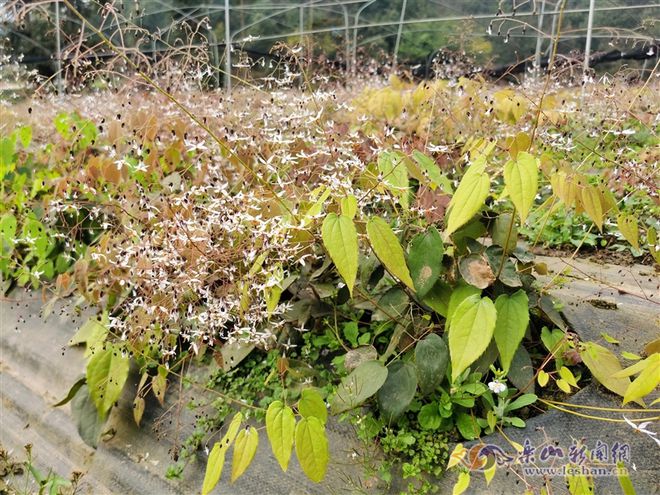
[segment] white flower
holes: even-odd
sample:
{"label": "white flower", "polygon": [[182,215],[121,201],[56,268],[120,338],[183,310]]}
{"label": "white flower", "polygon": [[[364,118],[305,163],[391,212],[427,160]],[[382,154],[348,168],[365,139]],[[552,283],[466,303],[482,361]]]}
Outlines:
{"label": "white flower", "polygon": [[507,388],[506,384],[498,380],[495,380],[488,383],[488,386],[491,391],[497,394],[499,394],[504,392],[508,389]]}
{"label": "white flower", "polygon": [[646,428],[653,422],[649,421],[643,422],[637,425],[623,415],[623,418],[627,424],[631,426],[635,431],[645,434],[655,441],[660,447],[660,439],[656,438],[657,433],[649,430]]}

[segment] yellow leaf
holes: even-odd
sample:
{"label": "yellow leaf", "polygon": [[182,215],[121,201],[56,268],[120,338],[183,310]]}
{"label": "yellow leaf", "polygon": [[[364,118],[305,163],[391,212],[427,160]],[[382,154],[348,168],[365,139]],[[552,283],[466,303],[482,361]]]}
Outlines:
{"label": "yellow leaf", "polygon": [[627,389],[630,384],[630,380],[626,377],[618,377],[616,374],[622,370],[621,364],[613,353],[604,347],[592,342],[585,342],[578,351],[583,361],[594,377],[599,382],[605,387],[623,397]]}
{"label": "yellow leaf", "polygon": [[452,495],[459,495],[465,492],[469,486],[470,482],[470,473],[467,471],[463,471],[459,473],[458,478],[454,486],[452,491]]}
{"label": "yellow leaf", "polygon": [[602,233],[603,217],[603,213],[600,194],[595,187],[587,185],[581,190],[581,203],[586,213],[589,217],[596,225]]}
{"label": "yellow leaf", "polygon": [[354,195],[351,194],[340,200],[341,211],[343,215],[353,220],[357,212],[358,208],[357,200]]}
{"label": "yellow leaf", "polygon": [[570,387],[569,383],[566,380],[562,379],[558,379],[560,380],[556,380],[556,383],[559,388],[566,393],[570,393]]}
{"label": "yellow leaf", "polygon": [[462,443],[458,443],[454,448],[451,454],[450,453],[450,458],[447,467],[449,469],[461,463],[465,456],[468,450],[464,447]]}
{"label": "yellow leaf", "polygon": [[285,405],[280,401],[274,401],[269,406],[266,415],[266,429],[273,453],[275,456],[283,471],[287,471],[288,466],[293,448],[295,427],[295,419],[294,414],[291,408]]}
{"label": "yellow leaf", "polygon": [[221,440],[214,445],[209,455],[202,489],[202,495],[206,495],[211,492],[220,480],[225,460],[225,455],[231,444],[234,440],[238,432],[243,418],[242,413],[238,412],[234,416],[229,426],[227,431]]}
{"label": "yellow leaf", "polygon": [[486,163],[485,158],[482,157],[474,161],[463,177],[457,189],[450,202],[448,211],[446,217],[446,223],[445,236],[447,237],[464,225],[483,207],[490,190],[490,179],[485,170]]}
{"label": "yellow leaf", "polygon": [[617,218],[617,225],[619,230],[624,237],[635,249],[639,250],[639,236],[638,223],[636,218],[632,215],[624,214],[620,214]]}
{"label": "yellow leaf", "polygon": [[407,157],[399,152],[383,152],[379,155],[377,163],[379,170],[383,178],[383,182],[395,197],[397,197],[402,207],[407,210],[409,203],[409,184],[408,173],[406,165]]}
{"label": "yellow leaf", "polygon": [[505,183],[508,193],[517,209],[522,223],[524,223],[538,191],[538,178],[539,160],[526,152],[522,151],[518,153],[515,161],[511,160],[506,163],[504,167],[504,175]]}
{"label": "yellow leaf", "polygon": [[494,464],[490,467],[484,470],[484,474],[486,481],[488,487],[493,478],[496,472],[497,464],[498,463],[492,463]]}
{"label": "yellow leaf", "polygon": [[541,387],[545,387],[547,384],[549,380],[549,374],[542,370],[540,370],[538,375],[537,380],[539,384]]}
{"label": "yellow leaf", "polygon": [[258,445],[258,432],[254,427],[250,427],[247,429],[242,429],[238,434],[234,444],[232,464],[232,470],[231,481],[232,483],[242,475],[248,467],[252,461],[256,452]]}
{"label": "yellow leaf", "polygon": [[631,401],[641,399],[653,391],[660,383],[660,354],[654,354],[644,361],[649,361],[646,367],[634,381],[629,386],[625,393],[623,403],[625,404]]}
{"label": "yellow leaf", "polygon": [[578,386],[575,378],[572,372],[567,367],[563,366],[559,369],[559,373],[560,377],[564,380],[570,385],[574,387],[578,388]]}
{"label": "yellow leaf", "polygon": [[303,471],[307,475],[309,479],[317,483],[323,480],[325,476],[329,459],[328,441],[325,432],[324,426],[317,417],[310,417],[301,419],[298,423],[295,430],[295,448],[297,457]]}
{"label": "yellow leaf", "polygon": [[378,217],[372,217],[367,224],[367,232],[369,240],[375,254],[387,270],[407,286],[414,291],[415,287],[406,263],[403,249],[400,244],[398,239],[386,221]]}
{"label": "yellow leaf", "polygon": [[345,282],[351,296],[358,269],[358,245],[357,232],[352,219],[347,216],[330,213],[325,217],[322,227],[322,238],[324,246],[328,252],[338,272]]}
{"label": "yellow leaf", "polygon": [[220,479],[224,465],[227,448],[221,445],[220,442],[216,442],[211,451],[208,459],[202,489],[202,495],[207,495],[214,489]]}

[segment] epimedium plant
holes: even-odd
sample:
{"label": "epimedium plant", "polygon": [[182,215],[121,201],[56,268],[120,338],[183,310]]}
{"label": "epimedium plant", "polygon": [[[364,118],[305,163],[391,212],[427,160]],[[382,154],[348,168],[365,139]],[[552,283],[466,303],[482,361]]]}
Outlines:
{"label": "epimedium plant", "polygon": [[[359,362],[342,381],[329,402],[332,413],[341,413],[359,406],[374,395],[383,418],[390,424],[407,411],[419,389],[422,394],[441,392],[439,401],[431,401],[420,408],[418,418],[423,428],[434,429],[441,426],[443,419],[451,419],[465,439],[478,438],[482,428],[492,432],[498,424],[524,427],[524,421],[510,413],[536,402],[535,394],[519,394],[502,384],[528,327],[530,306],[529,297],[524,289],[514,290],[524,284],[519,274],[525,270],[517,267],[506,272],[496,262],[522,263],[520,259],[506,257],[503,246],[484,246],[469,237],[463,246],[450,245],[450,253],[457,253],[459,260],[446,261],[444,238],[433,226],[412,238],[407,257],[396,235],[386,220],[378,216],[359,219],[356,198],[350,196],[339,201],[339,211],[327,214],[321,227],[323,243],[345,284],[349,296],[364,289],[355,286],[360,266],[359,231],[366,233],[367,240],[383,270],[374,280],[371,273],[369,282],[378,284],[388,271],[389,287],[374,307],[395,321],[416,305],[426,314],[426,328],[412,330],[414,351],[403,350],[397,358],[387,361],[403,333],[412,331],[399,321],[380,360],[368,348],[349,352],[345,359]],[[463,177],[449,207],[444,235],[445,241],[470,222],[482,207],[490,190],[483,159]],[[505,170],[505,185],[523,221],[532,206],[537,186],[538,165],[530,154],[521,153],[520,158],[507,163]],[[481,373],[469,374],[469,367],[483,355],[492,340],[496,343],[491,363],[498,357],[503,370],[490,368],[495,378],[487,387],[480,381]],[[405,162],[406,157],[389,153],[379,159],[378,168],[388,173]],[[557,385],[563,390],[578,385],[574,375],[565,365],[558,367]],[[435,316],[444,317],[447,343],[435,333],[429,309],[435,310]],[[475,398],[482,395],[487,418],[474,418],[467,412],[474,409]],[[495,272],[504,288],[494,301],[482,292],[496,282]],[[355,348],[360,330],[353,324],[344,328],[344,335]],[[401,175],[397,180],[384,181],[395,195],[399,195],[404,180]],[[457,271],[453,278],[457,288],[453,290],[446,280],[440,280],[442,271]],[[451,395],[440,387],[445,379],[451,386]],[[495,256],[479,255],[493,247],[497,250]],[[453,209],[455,198],[463,200],[460,208]],[[510,240],[501,235],[505,247],[511,248]],[[548,380],[539,375],[539,384],[545,386]],[[580,353],[594,348],[586,343]],[[554,342],[548,350],[558,352]]]}
{"label": "epimedium plant", "polygon": [[[70,342],[87,346],[88,369],[61,404],[70,399],[84,440],[95,446],[110,411],[126,384],[132,358],[142,373],[134,403],[134,418],[139,424],[150,391],[163,403],[169,382],[185,360],[210,352],[235,367],[255,346],[288,348],[292,339],[315,354],[312,360],[333,367],[336,386],[312,388],[315,377],[297,394],[284,394],[263,405],[269,444],[284,471],[294,450],[305,473],[314,481],[323,480],[328,464],[326,403],[333,414],[358,415],[371,404],[376,425],[372,437],[388,442],[393,452],[411,444],[408,435],[393,441],[393,429],[401,422],[415,422],[414,431],[470,440],[505,426],[525,427],[526,407],[536,404],[535,385],[555,387],[567,393],[579,386],[580,368],[570,368],[581,360],[599,382],[628,401],[639,400],[657,385],[657,348],[625,371],[613,353],[596,343],[581,342],[571,335],[549,297],[536,289],[533,275],[546,269],[516,243],[519,227],[547,206],[535,207],[542,183],[555,203],[588,216],[598,230],[615,217],[622,235],[634,246],[658,253],[654,227],[617,210],[617,202],[604,183],[543,153],[531,153],[532,137],[524,131],[502,141],[460,137],[465,128],[492,120],[475,81],[462,81],[465,93],[450,111],[452,119],[444,124],[456,155],[452,173],[439,167],[434,156],[418,150],[401,151],[382,143],[376,157],[351,170],[347,181],[322,185],[287,202],[267,187],[253,195],[228,186],[202,186],[190,169],[208,170],[195,156],[205,156],[203,143],[189,143],[179,122],[171,131],[175,141],[164,150],[156,145],[156,125],[147,118],[136,155],[91,158],[84,164],[93,185],[114,184],[114,194],[130,196],[107,221],[128,227],[83,240],[72,272],[80,293],[108,311],[86,323]],[[367,100],[372,118],[361,130],[373,134],[377,118],[422,135],[440,124],[432,109],[439,92],[450,97],[455,90],[447,83],[423,84],[411,91],[397,81]],[[9,270],[5,275],[36,286],[40,263],[59,253],[49,242],[57,234],[44,232],[32,247],[31,234],[46,217],[15,212],[2,216],[3,260],[24,260],[36,279]],[[209,493],[220,479],[228,452],[232,451],[232,482],[246,472],[259,442],[259,432],[241,411],[230,420],[224,436],[211,447],[203,490]],[[58,115],[55,128],[72,154],[83,157],[99,138],[91,124],[77,115]],[[491,97],[495,119],[512,125],[524,118],[528,101],[512,90],[502,90]],[[22,128],[2,144],[3,184],[22,181],[14,166],[29,132]],[[542,116],[554,125],[562,126],[557,101],[547,99]],[[82,192],[90,203],[100,203],[98,195],[63,181],[67,200]],[[459,118],[473,97],[475,114],[476,123]],[[298,371],[293,361],[283,360],[278,373],[289,376]],[[223,148],[219,155],[238,168],[242,159]],[[279,181],[284,172],[272,165],[260,172]],[[23,186],[15,187],[16,209],[22,206]],[[425,458],[443,458],[445,444]],[[162,251],[177,253],[173,262],[159,257]],[[214,182],[228,183],[227,176],[208,174]],[[164,202],[154,198],[154,191],[167,191]],[[167,181],[153,169],[174,172]],[[149,257],[159,259],[165,267],[155,268]],[[182,271],[200,282],[177,278]],[[57,280],[68,288],[65,272]],[[38,185],[39,175],[25,175]]]}
{"label": "epimedium plant", "polygon": [[[547,386],[550,376],[564,392],[578,384],[564,357],[573,348],[598,380],[615,392],[626,395],[620,384],[628,380],[624,372],[610,376],[602,366],[614,366],[611,353],[595,343],[581,343],[566,338],[564,331],[529,324],[535,318],[560,326],[564,325],[548,297],[535,291],[533,271],[544,269],[515,244],[515,220],[526,221],[538,189],[539,159],[521,150],[504,165],[502,189],[513,205],[513,212],[496,215],[488,204],[494,182],[487,165],[495,143],[478,142],[469,150],[473,157],[455,192],[433,160],[417,152],[411,158],[397,151],[380,154],[375,170],[368,170],[362,180],[383,179],[376,183],[393,201],[389,215],[377,214],[350,194],[329,204],[319,230],[322,243],[342,282],[338,284],[326,262],[315,273],[317,278],[298,275],[299,287],[280,287],[272,298],[288,293],[293,304],[283,319],[304,325],[339,308],[350,318],[333,323],[343,331],[334,333],[341,349],[346,339],[351,348],[333,361],[345,370],[344,378],[327,400],[331,413],[340,414],[358,408],[374,397],[384,425],[392,425],[412,408],[417,408],[417,419],[423,430],[456,431],[467,440],[504,426],[524,427],[524,422],[515,412],[536,402],[536,394],[519,392],[505,381],[509,380],[523,392],[533,389],[534,375],[528,351],[521,345],[526,334],[537,332],[558,367],[555,371],[538,370],[536,378],[540,386]],[[266,425],[269,442],[284,471],[294,447],[302,468],[313,481],[323,480],[327,468],[326,407],[323,396],[307,388],[293,407],[278,399],[267,406]],[[97,438],[107,414],[120,394],[128,374],[129,353],[122,344],[108,341],[104,325],[90,321],[78,333],[71,343],[87,343],[89,358],[87,374],[69,395],[83,403],[76,408],[96,408],[98,422],[84,437]],[[203,491],[208,494],[220,479],[226,455],[233,445],[232,482],[249,467],[260,437],[253,425],[241,430],[243,415],[237,412],[224,437],[211,448]],[[439,194],[451,194],[441,231],[425,220],[404,224],[410,217],[410,180],[416,176]],[[144,372],[136,400],[137,422],[144,406],[142,389],[147,379],[161,401],[164,395],[169,370],[151,363],[152,374]],[[628,371],[628,376],[639,372],[641,381],[625,399],[636,400],[649,388],[654,361],[644,361],[650,372],[640,366]],[[310,209],[321,212],[329,195],[321,192]],[[479,242],[490,232],[491,245]],[[515,360],[515,371],[527,369],[521,378],[511,367]],[[586,195],[594,201],[602,196]]]}

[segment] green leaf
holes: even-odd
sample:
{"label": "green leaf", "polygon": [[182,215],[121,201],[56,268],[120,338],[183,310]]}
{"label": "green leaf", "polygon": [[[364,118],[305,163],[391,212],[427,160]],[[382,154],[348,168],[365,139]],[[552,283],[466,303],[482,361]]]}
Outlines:
{"label": "green leaf", "polygon": [[617,218],[617,225],[619,230],[624,237],[636,250],[640,250],[639,241],[639,235],[638,222],[635,216],[628,214],[620,214]]}
{"label": "green leaf", "polygon": [[392,287],[379,298],[375,311],[372,316],[372,321],[399,321],[402,316],[406,313],[410,304],[410,300],[406,292],[398,287]]}
{"label": "green leaf", "polygon": [[642,357],[636,354],[628,352],[629,351],[623,351],[622,350],[621,355],[624,359],[635,361],[643,359],[642,358]]}
{"label": "green leaf", "polygon": [[358,343],[357,342],[359,331],[358,324],[355,320],[344,324],[343,331],[344,336],[349,342],[353,347],[357,347]]}
{"label": "green leaf", "polygon": [[605,332],[601,332],[600,334],[603,339],[607,342],[611,344],[620,344],[620,341],[619,341],[610,335]]}
{"label": "green leaf", "polygon": [[432,333],[418,342],[415,347],[415,364],[417,368],[417,376],[421,392],[426,395],[432,394],[444,379],[449,359],[449,351],[443,339],[436,334]]}
{"label": "green leaf", "polygon": [[510,296],[502,293],[495,301],[495,307],[497,311],[497,318],[494,333],[495,340],[500,356],[500,362],[504,370],[508,372],[512,360],[525,334],[529,321],[528,295],[522,289]]}
{"label": "green leaf", "polygon": [[356,407],[375,394],[385,382],[389,371],[380,361],[375,360],[362,363],[350,374],[342,380],[341,384],[339,385],[331,402],[331,410],[334,415],[351,409]]}
{"label": "green leaf", "polygon": [[94,352],[96,348],[101,346],[105,340],[108,330],[103,322],[107,320],[107,313],[103,315],[103,321],[100,321],[95,317],[91,317],[83,324],[69,341],[67,345],[72,346],[85,343],[87,347],[85,354],[85,358],[91,356]]}
{"label": "green leaf", "polygon": [[505,409],[505,412],[508,412],[523,408],[537,401],[538,397],[534,394],[523,394],[515,400],[510,403]]}
{"label": "green leaf", "polygon": [[457,413],[455,419],[457,428],[463,437],[468,440],[473,440],[479,437],[481,433],[481,429],[477,422],[475,418],[468,414],[460,412],[461,413]]}
{"label": "green leaf", "polygon": [[324,245],[337,269],[347,286],[352,298],[352,292],[357,275],[358,265],[358,246],[357,233],[352,219],[346,216],[331,213],[326,216],[322,226],[322,238]]}
{"label": "green leaf", "polygon": [[24,149],[28,148],[32,140],[32,126],[23,126],[18,129],[18,136]]}
{"label": "green leaf", "polygon": [[403,250],[396,236],[386,221],[379,217],[372,217],[367,224],[367,231],[368,237],[375,254],[388,271],[407,286],[413,290],[415,290],[413,282],[407,267]]}
{"label": "green leaf", "polygon": [[621,364],[613,353],[604,347],[592,342],[585,342],[578,350],[581,357],[584,363],[598,382],[608,389],[623,397],[625,394],[630,384],[629,378],[625,377],[617,378],[613,376],[622,369]]}
{"label": "green leaf", "polygon": [[302,418],[296,426],[295,433],[295,446],[296,454],[302,469],[309,479],[317,483],[323,480],[325,476],[329,459],[328,441],[325,432],[324,426],[316,417]]}
{"label": "green leaf", "polygon": [[508,372],[507,377],[512,384],[522,392],[527,391],[534,391],[534,375],[535,371],[528,351],[527,351],[523,345],[519,346],[512,359],[510,368]]}
{"label": "green leaf", "polygon": [[269,406],[266,415],[266,429],[273,453],[283,471],[287,471],[288,465],[293,448],[295,427],[295,419],[294,414],[291,408],[285,405],[280,401],[274,401]]}
{"label": "green leaf", "polygon": [[540,369],[537,380],[538,382],[541,387],[545,387],[547,384],[549,380],[549,374],[546,372]]}
{"label": "green leaf", "polygon": [[523,225],[531,208],[538,190],[538,178],[539,160],[527,152],[518,152],[515,162],[512,160],[507,162],[504,167],[504,178],[507,191],[518,212]]}
{"label": "green leaf", "polygon": [[323,208],[323,205],[329,196],[331,192],[331,188],[327,187],[320,187],[311,194],[315,197],[319,190],[323,190],[323,191],[315,202],[310,206],[305,215],[305,224],[311,219],[320,214]]}
{"label": "green leaf", "polygon": [[421,407],[420,411],[418,413],[418,421],[421,428],[430,430],[434,430],[440,427],[443,418],[439,414],[438,407],[438,403],[432,402],[434,403],[427,404]]}
{"label": "green leaf", "polygon": [[17,226],[17,221],[15,216],[9,213],[5,213],[0,219],[0,232],[2,244],[0,246],[1,250],[0,253],[10,253],[13,249],[15,241]]}
{"label": "green leaf", "polygon": [[408,174],[405,162],[406,158],[402,153],[385,151],[381,153],[378,158],[378,168],[383,177],[383,182],[388,188],[394,196],[398,198],[401,205],[406,210],[409,205],[408,191],[409,185]]}
{"label": "green leaf", "polygon": [[564,366],[561,366],[560,370],[559,371],[559,376],[573,387],[578,388],[578,385],[576,380],[571,370]]}
{"label": "green leaf", "polygon": [[318,391],[312,388],[307,388],[302,391],[300,400],[298,406],[299,413],[304,417],[315,417],[321,421],[321,423],[325,424],[327,420],[327,414],[328,416],[326,405]]}
{"label": "green leaf", "polygon": [[100,415],[104,416],[119,398],[128,376],[129,368],[129,359],[128,355],[124,355],[122,349],[114,345],[106,344],[105,349],[97,351],[93,354],[88,363],[86,372],[87,382],[90,392],[90,396],[94,402]]}
{"label": "green leaf", "polygon": [[564,339],[565,333],[558,329],[553,329],[551,332],[547,327],[543,327],[541,333],[541,340],[544,345],[549,352],[554,352],[556,353],[560,346],[560,342]]}
{"label": "green leaf", "polygon": [[7,137],[0,139],[0,179],[4,178],[6,174],[14,170],[15,166],[15,154],[16,134],[12,133]]}
{"label": "green leaf", "polygon": [[390,365],[386,381],[378,391],[377,396],[380,409],[386,421],[391,422],[401,416],[408,408],[415,394],[417,387],[417,379],[415,367],[410,362],[396,361]]}
{"label": "green leaf", "polygon": [[408,260],[408,265],[417,296],[422,298],[429,292],[436,282],[441,272],[444,247],[440,234],[435,227],[431,226],[426,232],[418,235],[413,238],[410,244]]}
{"label": "green leaf", "polygon": [[259,437],[257,429],[251,426],[249,428],[241,430],[238,434],[235,441],[233,449],[232,468],[231,481],[232,483],[244,473],[252,461],[257,450]]}
{"label": "green leaf", "polygon": [[22,234],[24,238],[29,237],[35,240],[30,250],[35,256],[41,259],[45,259],[54,246],[50,239],[47,231],[43,224],[34,218],[29,218],[24,225]]}
{"label": "green leaf", "polygon": [[451,294],[447,308],[447,312],[446,316],[448,325],[449,325],[458,306],[467,298],[473,296],[480,296],[482,290],[461,281],[454,289]]}
{"label": "green leaf", "polygon": [[506,423],[507,422],[511,425],[519,428],[523,428],[527,425],[526,424],[521,418],[517,417],[509,417],[505,418]]}
{"label": "green leaf", "polygon": [[463,177],[457,189],[450,202],[445,222],[446,227],[444,235],[448,236],[467,223],[475,214],[479,212],[484,205],[490,189],[490,179],[488,175],[485,171],[486,162],[484,157],[480,157],[471,164],[468,170]]}
{"label": "green leaf", "polygon": [[429,179],[431,183],[431,189],[434,190],[439,187],[446,193],[450,194],[453,193],[453,188],[450,180],[446,176],[441,173],[440,169],[434,160],[416,149],[412,154],[413,159],[416,161],[422,171],[423,175]]}
{"label": "green leaf", "polygon": [[81,388],[84,385],[86,385],[86,377],[84,376],[77,380],[74,384],[69,391],[66,397],[52,406],[53,407],[59,407],[71,401]]}
{"label": "green leaf", "polygon": [[347,217],[352,220],[356,214],[358,209],[358,205],[357,200],[354,195],[351,194],[340,200],[340,204],[342,215]]}
{"label": "green leaf", "polygon": [[492,338],[496,322],[497,312],[494,304],[488,297],[480,298],[477,294],[467,298],[456,308],[455,313],[452,317],[449,329],[449,346],[452,368],[452,381],[456,380],[458,376],[486,350]]}
{"label": "green leaf", "polygon": [[86,444],[94,448],[97,448],[98,439],[103,429],[107,416],[105,415],[100,415],[94,402],[90,396],[88,387],[83,384],[73,398],[71,404],[71,411],[77,426],[78,431],[81,438]]}
{"label": "green leaf", "polygon": [[660,354],[656,353],[647,358],[648,363],[645,368],[633,382],[628,387],[624,395],[623,403],[625,404],[631,401],[638,401],[653,391],[657,387],[660,382]]}
{"label": "green leaf", "polygon": [[440,280],[439,279],[421,301],[442,316],[446,318],[448,313],[448,307],[452,291],[451,287],[446,283]]}
{"label": "green leaf", "polygon": [[500,246],[508,254],[514,251],[517,245],[518,235],[517,226],[514,220],[512,224],[512,215],[509,213],[502,213],[496,218],[492,228],[492,238],[493,244]]}

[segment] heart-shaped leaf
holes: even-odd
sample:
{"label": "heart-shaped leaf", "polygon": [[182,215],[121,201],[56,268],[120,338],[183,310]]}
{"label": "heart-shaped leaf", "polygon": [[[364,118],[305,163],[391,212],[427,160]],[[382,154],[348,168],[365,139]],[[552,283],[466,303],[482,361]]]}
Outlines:
{"label": "heart-shaped leaf", "polygon": [[390,422],[396,419],[406,411],[415,394],[417,386],[417,379],[415,366],[408,362],[396,361],[389,366],[387,379],[383,385],[378,391],[377,397],[380,409],[387,422]]}
{"label": "heart-shaped leaf", "polygon": [[497,311],[497,318],[494,332],[494,336],[500,356],[500,362],[504,370],[508,372],[513,357],[523,338],[529,322],[528,296],[522,289],[511,295],[503,294],[498,297],[495,302],[495,307]]}
{"label": "heart-shaped leaf", "polygon": [[492,338],[496,322],[497,312],[493,303],[488,297],[480,298],[476,294],[465,299],[457,308],[451,320],[449,330],[449,347],[452,366],[452,381],[456,380],[460,374],[478,358],[487,348]]}
{"label": "heart-shaped leaf", "polygon": [[331,402],[331,410],[334,415],[354,408],[361,404],[376,393],[386,381],[388,373],[388,369],[379,361],[374,360],[365,362],[359,365],[353,372],[343,379],[336,392]]}
{"label": "heart-shaped leaf", "polygon": [[431,289],[438,279],[441,272],[441,266],[444,253],[444,246],[440,235],[436,228],[432,226],[424,233],[418,235],[413,238],[410,245],[408,260],[408,265],[414,284],[416,293],[418,297],[423,298]]}
{"label": "heart-shaped leaf", "polygon": [[313,417],[301,419],[296,426],[295,433],[295,448],[297,457],[301,467],[310,480],[319,483],[325,476],[329,459],[328,441],[325,432],[325,427],[317,418]]}
{"label": "heart-shaped leaf", "polygon": [[420,389],[423,394],[427,395],[433,392],[441,383],[444,379],[449,359],[449,351],[443,339],[436,334],[430,334],[415,345],[415,363],[417,370],[417,377]]}
{"label": "heart-shaped leaf", "polygon": [[347,216],[330,213],[325,217],[322,227],[322,237],[323,243],[340,275],[348,287],[351,296],[357,275],[358,265],[358,246],[357,233],[352,219]]}
{"label": "heart-shaped leaf", "polygon": [[403,249],[400,244],[398,239],[386,221],[379,217],[372,217],[367,224],[367,231],[368,237],[374,252],[381,262],[390,273],[407,286],[414,290],[414,285],[408,269],[406,263]]}
{"label": "heart-shaped leaf", "polygon": [[295,419],[293,411],[290,407],[286,406],[280,401],[274,401],[269,406],[266,415],[266,429],[268,438],[274,455],[281,467],[283,471],[287,471],[289,462],[293,448],[295,427]]}

